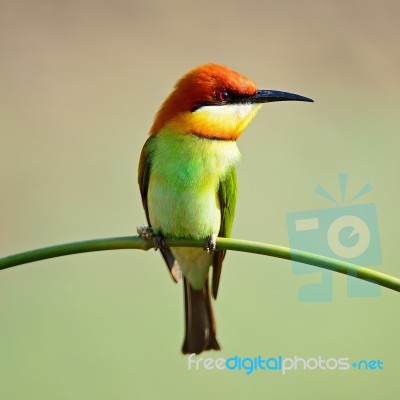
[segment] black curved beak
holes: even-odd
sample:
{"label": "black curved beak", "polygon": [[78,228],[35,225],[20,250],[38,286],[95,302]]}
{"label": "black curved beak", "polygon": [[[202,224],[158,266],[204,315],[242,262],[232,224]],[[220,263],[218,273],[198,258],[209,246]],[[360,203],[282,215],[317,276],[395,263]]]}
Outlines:
{"label": "black curved beak", "polygon": [[247,98],[247,102],[254,103],[262,103],[282,101],[294,101],[315,102],[311,99],[300,95],[281,91],[271,90],[257,90],[256,94]]}

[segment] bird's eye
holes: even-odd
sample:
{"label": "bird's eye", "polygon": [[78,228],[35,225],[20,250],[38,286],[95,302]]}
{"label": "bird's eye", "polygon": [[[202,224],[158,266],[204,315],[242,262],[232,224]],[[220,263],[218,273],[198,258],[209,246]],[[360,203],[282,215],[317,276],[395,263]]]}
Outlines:
{"label": "bird's eye", "polygon": [[217,92],[216,96],[216,100],[220,103],[227,103],[231,98],[231,96],[229,92],[225,90],[221,90]]}

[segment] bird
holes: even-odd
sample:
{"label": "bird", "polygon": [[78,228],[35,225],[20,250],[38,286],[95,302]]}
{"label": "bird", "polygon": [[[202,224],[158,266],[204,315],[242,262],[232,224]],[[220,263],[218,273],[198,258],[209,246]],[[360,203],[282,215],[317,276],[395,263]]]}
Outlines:
{"label": "bird", "polygon": [[[138,227],[138,233],[148,239],[153,239],[163,257],[172,277],[177,282],[183,274],[185,310],[185,335],[181,351],[185,354],[199,354],[207,350],[221,350],[216,335],[216,326],[213,312],[211,294],[216,300],[221,274],[222,264],[226,254],[225,250],[216,248],[216,237],[230,237],[237,195],[236,165],[241,157],[236,141],[264,103],[283,101],[295,101],[314,102],[309,98],[291,93],[274,90],[259,90],[252,80],[224,65],[209,63],[192,69],[180,78],[156,114],[140,156],[138,178],[141,196],[148,226]],[[178,238],[204,240],[205,248],[167,247],[164,240]]]}

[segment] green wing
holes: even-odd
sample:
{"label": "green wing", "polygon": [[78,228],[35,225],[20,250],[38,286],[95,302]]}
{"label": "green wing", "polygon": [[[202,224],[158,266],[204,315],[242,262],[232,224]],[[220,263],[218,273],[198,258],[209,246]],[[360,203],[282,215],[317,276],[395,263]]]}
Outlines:
{"label": "green wing", "polygon": [[151,168],[151,164],[152,148],[157,137],[155,136],[150,136],[147,140],[142,150],[139,163],[138,174],[138,181],[140,189],[143,207],[146,215],[147,223],[151,226],[148,209],[147,196],[150,177]]}
{"label": "green wing", "polygon": [[[226,176],[220,182],[218,191],[221,213],[221,224],[218,236],[223,237],[229,237],[231,232],[235,209],[237,194],[237,183],[236,170],[233,166]],[[227,250],[217,250],[215,253],[213,263],[213,276],[212,285],[213,297],[216,298],[222,269],[222,264]]]}
{"label": "green wing", "polygon": [[[143,207],[146,215],[146,219],[149,226],[151,227],[151,223],[149,215],[147,197],[150,178],[151,170],[151,166],[152,152],[157,138],[156,134],[148,138],[142,150],[139,163],[138,174],[138,181],[140,189]],[[174,264],[175,259],[171,251],[168,247],[161,247],[160,251],[165,261],[170,273],[172,277],[176,283],[177,279],[175,275],[172,271]]]}

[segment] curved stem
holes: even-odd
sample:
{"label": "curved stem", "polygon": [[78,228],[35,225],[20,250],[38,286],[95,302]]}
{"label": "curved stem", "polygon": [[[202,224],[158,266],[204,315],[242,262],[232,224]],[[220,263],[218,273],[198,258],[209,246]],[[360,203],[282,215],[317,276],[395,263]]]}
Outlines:
{"label": "curved stem", "polygon": [[[348,275],[380,285],[396,291],[400,292],[400,279],[374,270],[315,254],[279,246],[250,241],[222,238],[217,238],[217,248],[265,255],[299,262],[315,266]],[[27,263],[67,255],[97,251],[127,249],[136,249],[147,250],[154,247],[153,241],[136,236],[98,239],[69,243],[42,248],[24,252],[2,258],[0,258],[0,270]],[[171,247],[204,247],[204,241],[200,240],[178,239],[166,240],[166,244]]]}

